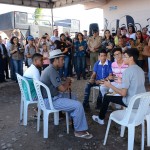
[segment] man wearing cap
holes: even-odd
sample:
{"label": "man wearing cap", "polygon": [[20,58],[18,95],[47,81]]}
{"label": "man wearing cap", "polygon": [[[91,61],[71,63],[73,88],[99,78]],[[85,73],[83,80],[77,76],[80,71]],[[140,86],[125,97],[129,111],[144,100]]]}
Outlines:
{"label": "man wearing cap", "polygon": [[[78,101],[72,99],[66,98],[64,92],[65,92],[70,88],[71,80],[72,79],[68,78],[66,79],[65,83],[62,83],[59,75],[58,70],[63,67],[64,63],[64,56],[60,49],[56,49],[58,50],[51,51],[50,54],[50,58],[51,64],[43,71],[40,79],[41,81],[42,82],[47,85],[51,93],[52,98],[54,107],[56,109],[64,111],[69,112],[71,117],[73,118],[74,126],[75,132],[74,130],[74,135],[77,137],[88,139],[92,138],[93,136],[87,132],[88,128],[87,122],[85,116],[84,110],[82,104]],[[47,97],[46,91],[42,89],[42,92],[45,104],[47,109],[49,109],[49,103]]]}
{"label": "man wearing cap", "polygon": [[32,62],[32,57],[36,52],[36,47],[34,45],[34,40],[33,35],[32,37],[31,35],[27,37],[28,44],[26,45],[25,50],[25,56],[27,60],[28,67],[31,66]]}
{"label": "man wearing cap", "polygon": [[93,36],[89,38],[88,42],[87,42],[89,50],[90,50],[90,60],[91,68],[92,70],[95,63],[98,59],[98,51],[101,45],[101,36],[100,38],[99,33],[97,29],[94,29],[93,32]]}

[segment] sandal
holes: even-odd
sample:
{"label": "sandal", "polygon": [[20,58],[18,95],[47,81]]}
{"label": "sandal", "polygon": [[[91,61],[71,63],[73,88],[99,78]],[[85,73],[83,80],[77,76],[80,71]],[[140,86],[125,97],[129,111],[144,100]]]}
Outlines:
{"label": "sandal", "polygon": [[75,137],[78,137],[86,139],[90,139],[94,136],[93,135],[88,133],[87,131],[85,134],[79,135],[75,133]]}

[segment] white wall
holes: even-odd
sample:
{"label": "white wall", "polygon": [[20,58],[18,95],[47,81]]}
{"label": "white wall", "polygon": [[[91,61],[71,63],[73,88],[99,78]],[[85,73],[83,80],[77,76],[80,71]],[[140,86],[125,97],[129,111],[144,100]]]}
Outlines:
{"label": "white wall", "polygon": [[[105,29],[106,27],[112,31],[113,28],[117,29],[116,28],[116,20],[117,18],[119,22],[119,26],[121,26],[121,24],[123,24],[127,25],[126,16],[128,15],[132,17],[136,27],[139,31],[141,24],[141,27],[149,26],[150,27],[150,0],[111,0],[111,1],[107,3],[107,4],[103,6],[104,16],[104,23]],[[117,6],[117,9],[115,10],[110,10],[110,6],[111,8],[113,6]],[[106,20],[107,18],[107,21],[105,21]],[[138,23],[140,24],[135,24]],[[148,18],[149,20],[147,20]]]}

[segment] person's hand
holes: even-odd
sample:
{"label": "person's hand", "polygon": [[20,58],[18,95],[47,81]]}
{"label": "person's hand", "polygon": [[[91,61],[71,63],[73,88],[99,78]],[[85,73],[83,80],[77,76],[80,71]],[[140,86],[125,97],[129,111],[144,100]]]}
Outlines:
{"label": "person's hand", "polygon": [[95,82],[97,86],[98,85],[100,84],[100,80],[96,80]]}
{"label": "person's hand", "polygon": [[122,78],[120,77],[118,77],[118,82],[121,83],[122,82]]}
{"label": "person's hand", "polygon": [[118,80],[118,76],[114,75],[114,80],[117,81]]}
{"label": "person's hand", "polygon": [[90,78],[89,83],[93,84],[95,81],[95,79],[91,79]]}
{"label": "person's hand", "polygon": [[94,48],[92,46],[90,49],[91,52],[94,52]]}
{"label": "person's hand", "polygon": [[17,52],[17,49],[15,49],[14,48],[13,53]]}
{"label": "person's hand", "polygon": [[5,55],[2,55],[3,60],[5,57]]}
{"label": "person's hand", "polygon": [[109,75],[108,78],[110,80],[114,80],[114,76],[113,75]]}
{"label": "person's hand", "polygon": [[107,49],[112,49],[112,45],[108,45],[110,46],[106,46]]}
{"label": "person's hand", "polygon": [[84,50],[83,46],[80,46],[79,49],[80,51]]}
{"label": "person's hand", "polygon": [[66,81],[70,86],[72,82],[72,81],[70,77],[68,77],[67,76]]}
{"label": "person's hand", "polygon": [[110,81],[106,81],[105,79],[104,84],[105,86],[110,88],[111,84]]}
{"label": "person's hand", "polygon": [[103,85],[105,80],[103,79],[98,82],[100,83],[98,84]]}

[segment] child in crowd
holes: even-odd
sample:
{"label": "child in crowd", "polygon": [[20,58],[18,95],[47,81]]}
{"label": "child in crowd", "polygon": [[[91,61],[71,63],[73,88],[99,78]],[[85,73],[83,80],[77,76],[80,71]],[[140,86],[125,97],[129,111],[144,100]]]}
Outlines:
{"label": "child in crowd", "polygon": [[42,52],[41,53],[43,56],[43,71],[48,65],[49,67],[50,62],[49,57],[49,51],[47,47],[46,43],[43,43],[42,48]]}

